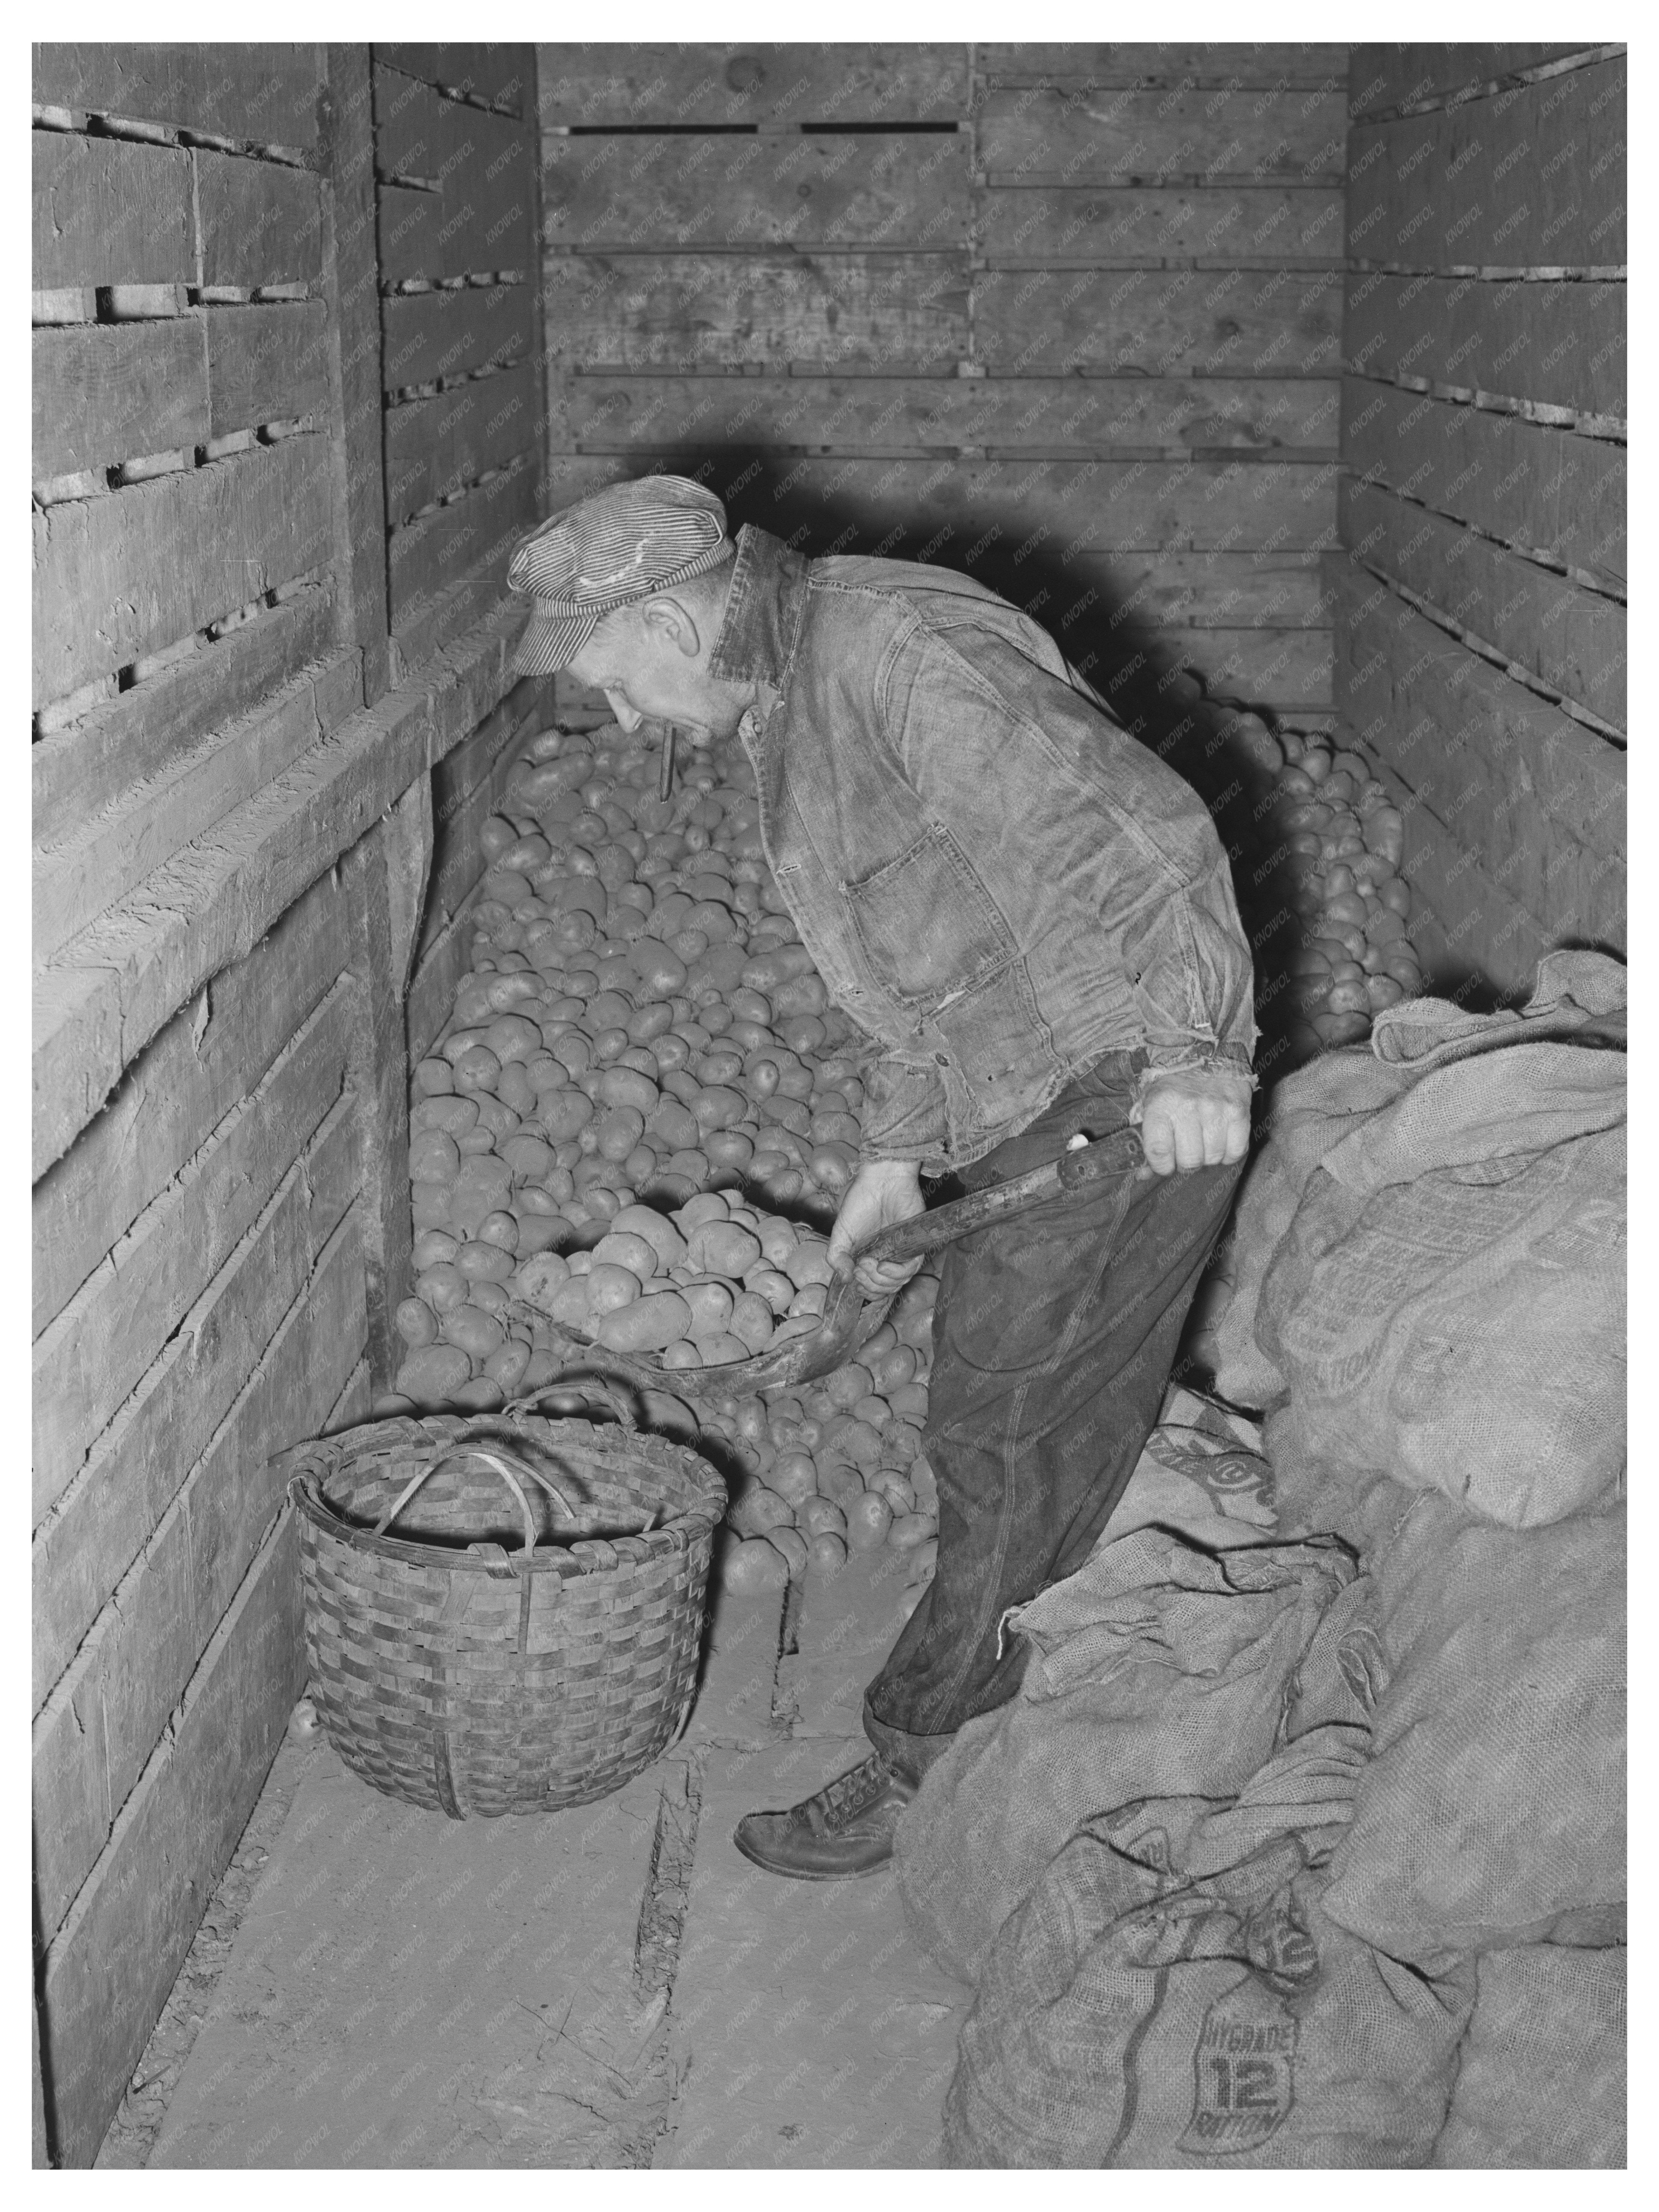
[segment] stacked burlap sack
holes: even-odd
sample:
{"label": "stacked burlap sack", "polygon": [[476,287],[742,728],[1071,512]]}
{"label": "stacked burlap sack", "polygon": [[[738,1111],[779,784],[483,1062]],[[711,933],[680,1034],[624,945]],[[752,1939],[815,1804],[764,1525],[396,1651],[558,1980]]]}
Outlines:
{"label": "stacked burlap sack", "polygon": [[1485,1018],[1420,1000],[1379,1018],[1371,1049],[1330,1054],[1285,1084],[1241,1198],[1233,1304],[1221,1318],[1222,1389],[1267,1423],[1176,1393],[1101,1543],[1081,1572],[1008,1617],[1031,1651],[1018,1698],[962,1730],[900,1826],[899,1880],[914,1928],[943,1964],[978,1985],[945,2107],[945,2158],[961,2165],[1173,2166],[1610,2166],[1624,2160],[1624,971],[1591,955],[1547,960],[1522,1014]]}

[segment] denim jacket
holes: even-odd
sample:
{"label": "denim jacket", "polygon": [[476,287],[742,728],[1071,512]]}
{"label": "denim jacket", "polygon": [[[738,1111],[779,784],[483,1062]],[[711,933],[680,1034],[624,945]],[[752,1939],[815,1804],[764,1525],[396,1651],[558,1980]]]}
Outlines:
{"label": "denim jacket", "polygon": [[965,575],[915,563],[859,556],[805,558],[763,530],[744,526],[709,668],[716,677],[770,686],[775,702],[744,715],[741,732],[757,778],[763,848],[803,940],[833,998],[877,1048],[865,1078],[863,1158],[912,1159],[934,1173],[970,1164],[1028,1125],[1070,1080],[1109,1050],[1145,1050],[1144,1085],[1162,1071],[1225,1066],[1247,1073],[1255,1041],[1251,962],[1224,856],[1208,814],[1188,784],[1115,722],[1037,623]]}

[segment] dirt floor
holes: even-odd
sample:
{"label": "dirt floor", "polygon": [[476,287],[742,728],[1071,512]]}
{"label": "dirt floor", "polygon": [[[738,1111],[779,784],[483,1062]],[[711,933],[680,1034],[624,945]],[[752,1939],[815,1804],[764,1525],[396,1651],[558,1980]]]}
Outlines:
{"label": "dirt floor", "polygon": [[864,1754],[860,1693],[901,1626],[903,1554],[856,1555],[839,1578],[781,1595],[717,1600],[696,1705],[684,1735],[659,1764],[599,1804],[527,1818],[453,1822],[381,1796],[354,1776],[320,1735],[287,1741],[97,2162],[102,2167],[926,2167],[937,2165],[940,2108],[969,1990],[940,1974],[908,1936],[890,1869],[850,1883],[797,1883],[764,1875],[736,1852],[731,1831],[745,1810],[789,1804]]}

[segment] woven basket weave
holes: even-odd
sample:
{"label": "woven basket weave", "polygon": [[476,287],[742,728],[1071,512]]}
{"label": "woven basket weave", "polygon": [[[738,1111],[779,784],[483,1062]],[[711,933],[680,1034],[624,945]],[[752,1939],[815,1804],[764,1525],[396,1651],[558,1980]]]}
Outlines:
{"label": "woven basket weave", "polygon": [[380,1791],[457,1818],[544,1810],[590,1802],[611,1792],[660,1755],[684,1723],[694,1692],[713,1533],[727,1502],[720,1475],[693,1450],[635,1431],[629,1407],[606,1389],[622,1426],[535,1416],[532,1399],[490,1416],[392,1419],[308,1445],[289,1485],[301,1522],[307,1647],[314,1698],[330,1738],[347,1764]]}

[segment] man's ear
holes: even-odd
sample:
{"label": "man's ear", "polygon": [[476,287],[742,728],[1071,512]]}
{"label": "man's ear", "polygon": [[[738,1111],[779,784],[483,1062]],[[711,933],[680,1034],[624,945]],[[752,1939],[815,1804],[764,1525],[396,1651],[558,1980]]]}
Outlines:
{"label": "man's ear", "polygon": [[688,659],[696,659],[702,645],[695,617],[684,602],[674,597],[665,596],[646,600],[640,611],[640,618],[654,641],[674,649]]}

